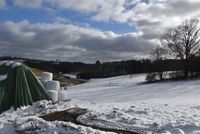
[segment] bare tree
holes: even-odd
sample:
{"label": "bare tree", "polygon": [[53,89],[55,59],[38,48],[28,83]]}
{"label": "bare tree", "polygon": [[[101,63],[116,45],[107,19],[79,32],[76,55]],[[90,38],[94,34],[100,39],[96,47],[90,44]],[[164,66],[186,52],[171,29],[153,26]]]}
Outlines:
{"label": "bare tree", "polygon": [[160,41],[161,41],[162,45],[166,47],[166,49],[171,56],[176,56],[174,57],[179,58],[183,61],[184,65],[184,71],[185,77],[188,77],[189,67],[190,62],[194,56],[195,58],[195,56],[200,53],[200,28],[198,27],[199,23],[199,20],[197,19],[188,19],[190,20],[185,20],[183,23],[178,26],[174,28],[168,29],[168,30],[162,37]]}
{"label": "bare tree", "polygon": [[158,73],[160,81],[161,80],[163,80],[163,71],[164,73],[163,66],[163,61],[165,58],[167,53],[166,49],[165,49],[162,47],[158,45],[157,44],[153,50],[152,50],[151,54],[152,60],[153,58],[155,65],[156,63],[156,69]]}
{"label": "bare tree", "polygon": [[151,53],[151,56],[153,60],[162,60],[166,58],[166,54],[168,53],[166,49],[159,45],[156,45],[153,49]]}

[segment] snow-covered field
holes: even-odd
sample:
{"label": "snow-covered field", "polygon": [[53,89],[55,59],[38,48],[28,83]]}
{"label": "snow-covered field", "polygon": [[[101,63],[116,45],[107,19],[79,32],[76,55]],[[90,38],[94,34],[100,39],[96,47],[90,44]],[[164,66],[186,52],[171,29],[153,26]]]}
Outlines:
{"label": "snow-covered field", "polygon": [[[146,131],[150,133],[171,133],[175,134],[179,133],[194,134],[200,134],[200,80],[177,81],[175,82],[165,82],[150,84],[137,84],[145,81],[145,74],[140,74],[138,75],[132,75],[122,76],[110,78],[100,79],[96,79],[92,80],[85,84],[74,86],[67,91],[69,98],[72,98],[72,103],[92,110],[94,111],[82,117],[83,119],[88,118],[94,119],[98,121],[108,121],[116,125],[123,126],[124,128],[141,130]],[[88,123],[93,123],[92,121],[88,121]]]}
{"label": "snow-covered field", "polygon": [[55,111],[59,111],[76,106],[89,109],[91,111],[84,115],[79,116],[77,120],[84,124],[92,126],[99,126],[107,128],[115,128],[127,130],[138,130],[139,132],[171,134],[200,134],[200,80],[194,80],[170,82],[163,82],[151,84],[137,84],[145,81],[145,74],[139,74],[135,75],[130,75],[99,79],[92,79],[87,83],[79,85],[68,87],[67,96],[72,99],[70,102],[59,102],[59,104],[52,104],[46,101],[37,102],[33,106],[29,106],[18,109],[17,111],[9,110],[0,115],[0,133],[13,133],[34,130],[38,133],[67,133],[71,134],[82,133],[90,134],[97,133],[101,134],[105,132],[88,127],[76,125],[72,123],[58,121],[48,122],[36,116]]}
{"label": "snow-covered field", "polygon": [[77,78],[76,74],[62,74],[62,75],[67,77],[76,79]]}

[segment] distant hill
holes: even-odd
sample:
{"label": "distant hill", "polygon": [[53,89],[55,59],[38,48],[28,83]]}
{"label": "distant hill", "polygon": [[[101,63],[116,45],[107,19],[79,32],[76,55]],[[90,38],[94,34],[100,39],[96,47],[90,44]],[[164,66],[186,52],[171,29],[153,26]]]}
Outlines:
{"label": "distant hill", "polygon": [[[18,57],[0,57],[0,60],[11,60],[20,61],[27,65],[27,66],[44,70],[56,73],[56,74],[65,73],[69,73],[77,74],[77,77],[81,79],[100,78],[115,76],[129,74],[145,73],[152,72],[156,72],[158,67],[158,63],[154,62],[153,62],[149,59],[134,60],[118,61],[101,63],[100,60],[93,64],[89,64],[80,62],[71,62],[51,61],[47,61],[35,59],[22,58]],[[183,69],[183,65],[181,61],[179,60],[173,59],[169,59],[167,60],[163,60],[162,63],[163,68],[161,69],[164,71],[176,71],[181,70]],[[191,64],[190,68],[196,72],[200,72],[200,57],[196,57],[192,63]]]}

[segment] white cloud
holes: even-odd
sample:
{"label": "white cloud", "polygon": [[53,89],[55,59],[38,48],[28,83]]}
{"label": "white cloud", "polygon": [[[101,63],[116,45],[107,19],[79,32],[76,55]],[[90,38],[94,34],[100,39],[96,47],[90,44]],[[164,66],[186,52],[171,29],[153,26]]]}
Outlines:
{"label": "white cloud", "polygon": [[132,17],[132,22],[136,23],[136,24],[138,27],[139,28],[143,27],[150,28],[154,29],[154,26],[156,26],[162,30],[163,30],[164,27],[171,27],[175,25],[176,24],[178,24],[183,20],[187,18],[194,17],[200,17],[195,15],[200,13],[200,8],[199,10],[200,5],[200,1],[188,0],[167,0],[169,1],[163,0],[153,0],[149,2],[151,3],[147,3],[141,2],[143,3],[138,3],[134,10],[135,14],[133,19]]}
{"label": "white cloud", "polygon": [[55,8],[59,10],[61,9],[63,10],[68,9],[76,11],[91,16],[92,19],[99,21],[114,21],[123,22],[127,22],[127,20],[132,14],[128,11],[126,10],[127,2],[130,2],[131,5],[135,4],[140,0],[133,1],[135,2],[128,0],[100,0],[102,1],[96,0],[55,0],[49,0],[47,3],[53,8]]}
{"label": "white cloud", "polygon": [[145,38],[156,38],[168,27],[174,26],[174,24],[178,24],[186,18],[195,17],[200,17],[200,0],[149,0],[148,3],[141,0],[103,0],[99,1],[89,0],[50,0],[49,4],[52,8],[72,10],[85,14],[91,17],[91,19],[98,21],[114,21],[120,23],[126,23],[133,26],[137,28],[138,31],[143,31]]}
{"label": "white cloud", "polygon": [[47,3],[52,4],[50,5],[54,8],[63,9],[70,9],[81,12],[85,13],[89,13],[96,12],[98,9],[98,7],[103,5],[105,0],[100,1],[84,0],[48,0]]}
{"label": "white cloud", "polygon": [[54,17],[54,22],[57,23],[70,23],[72,22],[68,19],[63,17],[57,16],[58,17]]}
{"label": "white cloud", "polygon": [[18,7],[26,8],[37,9],[42,7],[43,0],[15,0],[14,3],[15,6],[20,6]]}
{"label": "white cloud", "polygon": [[[160,34],[165,28],[173,26],[175,24],[179,24],[183,19],[193,17],[200,17],[200,0],[151,0],[147,3],[140,0],[100,0],[102,1],[96,0],[34,0],[31,4],[29,0],[15,0],[16,5],[24,7],[37,8],[43,6],[47,9],[52,9],[57,11],[64,10],[73,10],[80,13],[88,16],[92,19],[98,21],[114,21],[118,23],[126,23],[133,26],[137,28],[138,31],[142,31],[149,36],[151,30],[153,35],[159,35],[154,33],[153,34],[154,30]],[[57,18],[57,21],[66,21],[62,18]],[[156,36],[152,36],[152,38],[154,37]]]}
{"label": "white cloud", "polygon": [[0,0],[0,9],[1,9],[5,8],[6,4],[5,0]]}
{"label": "white cloud", "polygon": [[[26,57],[34,58],[53,59],[61,59],[71,61],[76,61],[93,62],[97,60],[111,60],[130,59],[137,56],[142,54],[145,55],[152,46],[151,42],[145,40],[141,38],[138,34],[134,33],[118,35],[110,31],[105,32],[89,27],[83,27],[75,25],[69,24],[61,24],[57,23],[51,24],[42,23],[32,24],[25,20],[21,22],[16,23],[9,21],[0,24],[0,48],[2,51],[1,55],[12,55]],[[126,52],[130,55],[125,54]]]}
{"label": "white cloud", "polygon": [[[148,26],[156,22],[162,22],[162,25],[169,26],[177,22],[177,20],[188,17],[199,17],[200,13],[200,0],[151,0],[147,3],[140,0],[100,0],[102,1],[96,0],[35,0],[30,2],[29,0],[15,0],[15,5],[28,8],[38,8],[42,6],[48,9],[53,9],[58,11],[63,10],[73,10],[81,13],[91,17],[91,19],[98,21],[113,21],[121,23],[128,23],[132,25],[137,24],[138,28]],[[139,23],[145,20],[147,24],[141,24]]]}
{"label": "white cloud", "polygon": [[[19,23],[7,22],[1,24],[1,28],[3,35],[0,35],[0,41],[7,45],[1,47],[12,53],[12,49],[5,46],[9,45],[25,45],[19,49],[23,49],[24,54],[29,56],[37,52],[41,56],[53,58],[58,58],[58,56],[71,60],[75,60],[79,61],[80,56],[85,61],[89,61],[92,55],[92,60],[99,59],[115,59],[132,58],[130,55],[134,56],[139,55],[140,56],[150,50],[152,43],[151,41],[158,39],[160,35],[164,32],[166,28],[177,25],[186,18],[195,17],[200,18],[200,0],[151,0],[147,3],[142,0],[68,0],[35,0],[30,2],[29,0],[15,0],[15,5],[25,8],[33,8],[37,9],[42,7],[54,11],[59,12],[62,10],[72,10],[87,16],[96,21],[110,21],[118,23],[126,23],[132,26],[136,29],[136,32],[128,34],[128,33],[120,35],[109,31],[104,32],[90,27],[90,26],[79,25],[71,24],[71,22],[63,17],[54,17],[56,23],[52,24],[39,23],[37,24],[30,24],[29,22],[25,21]],[[31,47],[32,51],[28,51],[29,47]],[[38,50],[38,47],[43,48]],[[27,43],[30,45],[26,47]],[[1,6],[1,0],[0,5]]]}

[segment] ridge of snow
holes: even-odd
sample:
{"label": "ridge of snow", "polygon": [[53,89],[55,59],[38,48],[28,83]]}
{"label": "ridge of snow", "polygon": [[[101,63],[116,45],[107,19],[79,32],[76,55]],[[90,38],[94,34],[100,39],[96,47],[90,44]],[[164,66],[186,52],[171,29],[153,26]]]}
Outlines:
{"label": "ridge of snow", "polygon": [[23,65],[22,64],[18,62],[14,62],[12,65],[12,69],[13,68]]}
{"label": "ridge of snow", "polygon": [[3,75],[0,75],[0,81],[2,81],[6,79],[7,79],[7,74]]}

